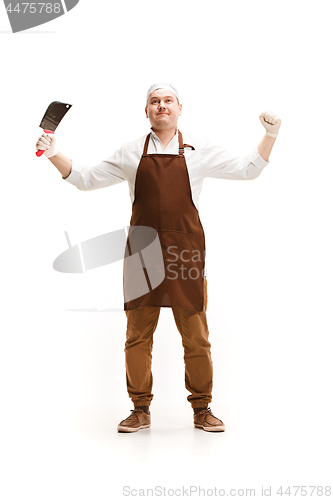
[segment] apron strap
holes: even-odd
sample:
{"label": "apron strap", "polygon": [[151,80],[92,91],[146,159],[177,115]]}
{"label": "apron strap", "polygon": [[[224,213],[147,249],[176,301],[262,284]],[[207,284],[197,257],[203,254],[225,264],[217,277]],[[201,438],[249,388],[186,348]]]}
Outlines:
{"label": "apron strap", "polygon": [[145,155],[146,157],[147,154],[149,141],[150,137],[150,133],[149,133],[146,138],[146,140],[144,146],[143,155]]}
{"label": "apron strap", "polygon": [[179,143],[179,155],[182,156],[184,155],[184,149],[183,138],[181,133],[179,129],[178,133]]}
{"label": "apron strap", "polygon": [[179,141],[179,154],[180,156],[184,156],[184,149],[185,147],[189,147],[193,150],[195,150],[195,148],[193,146],[186,144],[183,143],[183,139],[182,135],[180,131],[178,131]]}

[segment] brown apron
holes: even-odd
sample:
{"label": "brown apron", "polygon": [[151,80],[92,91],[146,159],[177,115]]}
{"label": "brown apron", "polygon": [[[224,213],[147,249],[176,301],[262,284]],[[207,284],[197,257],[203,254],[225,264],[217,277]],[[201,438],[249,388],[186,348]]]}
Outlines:
{"label": "brown apron", "polygon": [[179,154],[147,154],[150,133],[146,139],[142,156],[137,171],[135,185],[135,197],[132,207],[132,212],[124,260],[124,311],[144,306],[177,307],[202,312],[204,305],[205,236],[198,212],[193,202],[188,172],[184,152],[182,135],[179,131]]}

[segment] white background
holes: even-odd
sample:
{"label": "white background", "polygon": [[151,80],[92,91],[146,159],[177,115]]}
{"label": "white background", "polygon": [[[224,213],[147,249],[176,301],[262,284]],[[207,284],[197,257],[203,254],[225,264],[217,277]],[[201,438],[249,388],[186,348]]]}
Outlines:
{"label": "white background", "polygon": [[[331,2],[285,1],[123,1],[81,0],[77,7],[61,18],[26,32],[12,34],[4,7],[0,9],[1,77],[1,203],[2,223],[1,266],[2,301],[1,328],[1,419],[4,499],[100,499],[123,498],[122,487],[149,488],[160,485],[170,489],[193,485],[204,488],[256,488],[256,496],[261,496],[261,487],[272,487],[272,497],[280,485],[332,485],[332,166],[331,145],[332,137]],[[153,366],[154,380],[151,429],[130,435],[117,434],[116,427],[133,406],[126,393],[124,350],[126,320],[124,312],[95,313],[69,312],[72,307],[111,307],[121,294],[121,266],[114,265],[82,275],[64,275],[53,271],[52,262],[67,246],[64,231],[68,231],[72,244],[127,225],[132,211],[127,184],[84,193],[62,180],[59,172],[44,158],[37,159],[34,146],[40,132],[38,126],[48,104],[55,99],[74,104],[56,132],[61,152],[86,165],[96,165],[126,141],[137,138],[150,130],[144,114],[144,99],[148,86],[157,81],[170,81],[178,87],[183,105],[180,129],[202,134],[239,156],[246,155],[261,141],[264,131],[258,117],[262,111],[273,110],[283,119],[268,165],[256,181],[244,182],[205,179],[200,201],[200,216],[205,229],[207,246],[208,318],[214,367],[213,412],[226,423],[226,433],[212,434],[194,429],[184,381],[184,367],[181,341],[170,309],[162,309],[155,336]]]}

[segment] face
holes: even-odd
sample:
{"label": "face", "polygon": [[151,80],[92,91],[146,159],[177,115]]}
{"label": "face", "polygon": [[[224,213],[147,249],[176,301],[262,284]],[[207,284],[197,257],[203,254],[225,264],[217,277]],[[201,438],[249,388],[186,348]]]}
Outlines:
{"label": "face", "polygon": [[177,129],[178,118],[181,114],[182,110],[182,105],[178,103],[177,97],[169,89],[158,89],[150,94],[145,111],[146,115],[150,122],[153,130]]}

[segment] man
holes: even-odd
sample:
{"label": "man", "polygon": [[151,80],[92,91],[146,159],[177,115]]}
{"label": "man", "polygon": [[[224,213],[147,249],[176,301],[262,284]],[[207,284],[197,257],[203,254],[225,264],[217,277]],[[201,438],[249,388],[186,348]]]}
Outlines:
{"label": "man", "polygon": [[[132,204],[131,228],[141,229],[152,228],[158,233],[164,263],[163,270],[155,266],[146,265],[144,270],[148,285],[146,293],[130,297],[136,282],[135,276],[126,263],[128,259],[124,259],[124,307],[127,317],[127,327],[125,348],[127,391],[134,405],[131,415],[118,425],[118,432],[133,432],[150,427],[151,420],[149,407],[153,398],[151,369],[153,334],[157,326],[161,307],[171,307],[184,346],[185,385],[190,394],[187,398],[194,411],[194,426],[207,431],[221,432],[225,430],[224,423],[214,415],[208,406],[212,399],[212,363],[206,316],[207,302],[207,280],[205,274],[205,238],[198,211],[200,191],[204,177],[247,180],[255,179],[269,162],[269,156],[277,136],[281,121],[273,112],[262,113],[259,117],[266,131],[259,145],[246,157],[236,157],[210,142],[183,135],[178,129],[178,119],[182,112],[177,89],[171,84],[159,83],[151,86],[147,92],[145,113],[151,124],[151,132],[138,140],[125,144],[105,161],[92,168],[84,167],[67,158],[58,151],[55,135],[42,134],[35,147],[45,150],[45,156],[58,168],[64,179],[82,190],[90,190],[113,185],[127,180]],[[154,275],[164,278],[158,286],[153,286]]]}

